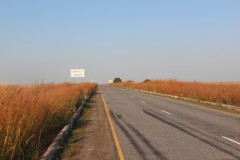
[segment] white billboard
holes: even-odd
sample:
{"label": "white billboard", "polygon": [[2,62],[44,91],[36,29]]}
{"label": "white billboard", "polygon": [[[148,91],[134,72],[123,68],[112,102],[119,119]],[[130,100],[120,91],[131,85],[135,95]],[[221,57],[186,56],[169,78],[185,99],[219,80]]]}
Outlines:
{"label": "white billboard", "polygon": [[73,78],[78,78],[85,77],[85,70],[83,69],[71,69],[70,71],[72,79]]}

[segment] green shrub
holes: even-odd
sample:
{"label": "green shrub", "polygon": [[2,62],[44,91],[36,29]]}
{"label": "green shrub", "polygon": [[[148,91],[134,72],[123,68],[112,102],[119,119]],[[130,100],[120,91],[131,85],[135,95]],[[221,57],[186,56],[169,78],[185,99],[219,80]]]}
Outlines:
{"label": "green shrub", "polygon": [[121,78],[117,77],[118,78],[115,78],[113,83],[117,83],[122,82]]}

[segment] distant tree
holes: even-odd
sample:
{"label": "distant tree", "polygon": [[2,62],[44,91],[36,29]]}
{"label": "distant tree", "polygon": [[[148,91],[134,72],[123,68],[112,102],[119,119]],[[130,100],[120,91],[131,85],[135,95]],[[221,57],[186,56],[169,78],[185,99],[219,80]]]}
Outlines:
{"label": "distant tree", "polygon": [[145,79],[144,82],[145,83],[151,81],[149,79]]}
{"label": "distant tree", "polygon": [[125,81],[128,82],[135,82],[131,80],[127,80],[129,81]]}
{"label": "distant tree", "polygon": [[122,82],[121,78],[118,77],[114,79],[113,83],[117,83]]}

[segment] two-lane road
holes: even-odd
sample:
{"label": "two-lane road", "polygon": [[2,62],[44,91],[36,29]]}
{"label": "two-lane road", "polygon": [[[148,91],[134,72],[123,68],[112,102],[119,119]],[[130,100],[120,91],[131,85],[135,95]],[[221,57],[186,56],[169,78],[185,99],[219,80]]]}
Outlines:
{"label": "two-lane road", "polygon": [[192,104],[148,94],[107,86],[101,86],[103,94],[110,112],[114,125],[125,159],[134,160],[144,159],[181,160],[206,160],[210,159],[212,160],[219,159],[223,160],[240,159],[240,116],[230,114],[205,108],[197,105]]}

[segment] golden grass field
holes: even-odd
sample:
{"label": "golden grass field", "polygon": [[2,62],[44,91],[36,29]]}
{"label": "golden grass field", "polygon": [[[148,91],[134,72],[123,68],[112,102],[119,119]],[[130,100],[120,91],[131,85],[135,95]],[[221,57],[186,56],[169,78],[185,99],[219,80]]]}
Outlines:
{"label": "golden grass field", "polygon": [[153,81],[134,83],[136,82],[128,82],[116,83],[112,85],[118,86],[135,89],[137,89],[155,92],[166,94],[179,96],[199,100],[212,102],[226,104],[231,105],[240,106],[240,83],[238,82],[186,82],[174,80],[153,80]]}
{"label": "golden grass field", "polygon": [[31,159],[38,159],[46,148],[61,129],[66,125],[76,109],[76,106],[80,104],[84,100],[85,96],[91,93],[96,84],[85,83],[81,84],[61,83],[63,84],[16,85],[0,85],[0,160]]}

